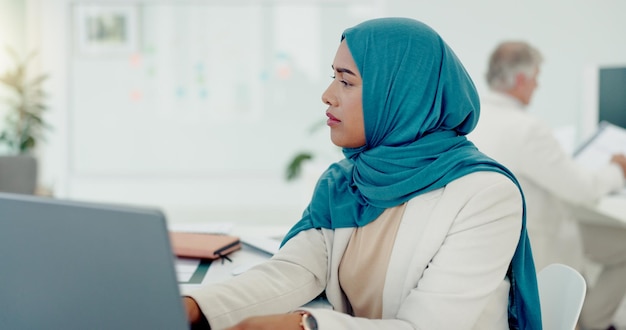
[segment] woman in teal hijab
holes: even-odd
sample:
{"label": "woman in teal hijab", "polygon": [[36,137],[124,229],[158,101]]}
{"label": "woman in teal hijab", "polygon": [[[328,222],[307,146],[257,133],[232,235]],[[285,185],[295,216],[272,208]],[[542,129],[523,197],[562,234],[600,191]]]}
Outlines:
{"label": "woman in teal hijab", "polygon": [[[312,199],[302,218],[286,235],[281,250],[267,265],[255,268],[257,275],[272,273],[273,280],[265,276],[265,281],[283,287],[282,282],[274,280],[279,273],[290,279],[307,277],[307,272],[317,274],[314,266],[293,255],[298,251],[317,261],[315,246],[302,249],[314,231],[323,235],[326,265],[322,274],[316,277],[335,309],[356,316],[404,319],[400,314],[415,299],[420,302],[427,294],[414,298],[408,293],[402,293],[403,301],[396,312],[384,304],[389,300],[386,295],[392,285],[384,281],[382,314],[360,312],[359,299],[364,300],[359,288],[351,293],[350,285],[337,264],[359,259],[360,248],[350,249],[356,240],[354,232],[364,233],[367,226],[380,221],[386,211],[412,203],[420,203],[416,197],[432,193],[442,197],[457,189],[471,191],[474,185],[453,183],[481,172],[498,173],[489,177],[507,181],[517,195],[506,201],[519,213],[512,219],[510,214],[495,214],[496,203],[479,211],[478,217],[487,225],[507,216],[517,226],[515,231],[509,230],[511,252],[493,273],[506,275],[509,284],[508,327],[512,329],[542,329],[535,270],[526,232],[523,199],[516,179],[506,168],[478,151],[465,137],[475,126],[479,117],[479,102],[475,86],[460,61],[435,31],[422,23],[408,18],[382,18],[367,21],[345,31],[333,67],[335,74],[333,82],[321,98],[328,106],[327,114],[333,142],[342,147],[345,159],[330,166],[318,181]],[[437,206],[432,212],[409,219],[402,215],[398,217],[399,228],[405,228],[405,222],[441,223],[446,229],[439,243],[427,243],[435,246],[431,255],[416,277],[428,277],[426,269],[439,267],[428,262],[446,249],[457,217],[472,206],[462,206],[450,216],[437,219]],[[381,259],[388,262],[387,281],[400,267],[394,268],[394,254],[406,254],[406,264],[411,267],[410,256],[422,253],[421,249],[411,250],[413,242],[396,242],[392,255]],[[224,301],[227,297],[205,293],[192,296],[212,325],[220,322],[219,317],[212,317],[210,304],[216,300]],[[336,315],[326,317],[324,313],[306,309],[302,313],[304,325],[316,318],[321,330],[323,324],[334,324]],[[249,324],[284,325],[291,321],[279,316],[251,318],[240,324],[242,330]],[[444,320],[455,317],[453,307],[444,307],[437,312],[444,312],[426,324],[450,324]],[[307,297],[300,289],[282,287],[273,294],[280,295],[296,292]],[[491,251],[501,249],[496,235],[493,244],[476,236]],[[483,191],[477,188],[463,203],[471,205]],[[238,280],[238,288],[254,281],[251,275]],[[422,231],[424,242],[438,235],[434,232]],[[285,263],[306,269],[303,273],[286,268]],[[399,229],[388,236],[400,240],[404,233]],[[476,256],[477,264],[493,256],[486,254]],[[352,233],[343,242],[340,238],[347,229]],[[284,304],[288,311],[297,308],[291,302]],[[246,309],[234,301],[230,309]],[[258,299],[265,301],[275,299],[266,295]],[[252,315],[267,314],[271,311],[263,310]],[[472,330],[476,324],[462,324]],[[420,278],[412,288],[420,288]],[[414,306],[429,306],[427,301]],[[469,241],[468,249],[477,243]],[[397,245],[401,245],[408,251],[401,251]],[[381,324],[383,330],[392,324]],[[334,300],[337,293],[344,298]],[[338,254],[339,246],[346,250]],[[362,281],[361,274],[354,278]],[[494,280],[493,289],[499,285]],[[402,211],[408,213],[410,206]]]}

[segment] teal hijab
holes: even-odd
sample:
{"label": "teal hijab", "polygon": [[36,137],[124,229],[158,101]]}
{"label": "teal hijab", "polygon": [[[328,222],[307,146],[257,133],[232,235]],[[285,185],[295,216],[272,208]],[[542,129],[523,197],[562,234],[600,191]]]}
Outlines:
{"label": "teal hijab", "polygon": [[[383,18],[366,21],[344,31],[342,38],[347,44],[362,78],[363,108],[366,144],[358,148],[343,148],[344,159],[331,165],[318,180],[311,202],[304,212],[302,218],[286,235],[283,244],[301,231],[313,228],[340,228],[364,226],[373,221],[387,208],[399,205],[418,195],[443,187],[451,181],[476,171],[495,171],[508,177],[519,186],[518,182],[510,171],[482,153],[465,137],[476,125],[479,115],[479,100],[474,84],[458,58],[435,31],[423,23],[407,18]],[[520,239],[508,272],[511,285],[509,304],[509,322],[512,329],[542,329],[535,270],[526,230],[525,207]]]}

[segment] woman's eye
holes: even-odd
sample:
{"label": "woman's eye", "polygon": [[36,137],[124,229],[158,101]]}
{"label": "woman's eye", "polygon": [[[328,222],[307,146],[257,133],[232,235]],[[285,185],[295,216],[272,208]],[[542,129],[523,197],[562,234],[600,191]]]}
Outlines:
{"label": "woman's eye", "polygon": [[[350,86],[350,82],[349,84],[348,82],[344,80],[340,80],[339,82],[343,85],[346,86]],[[333,80],[337,78],[336,75],[331,75],[332,76],[330,76],[332,80],[333,78]]]}

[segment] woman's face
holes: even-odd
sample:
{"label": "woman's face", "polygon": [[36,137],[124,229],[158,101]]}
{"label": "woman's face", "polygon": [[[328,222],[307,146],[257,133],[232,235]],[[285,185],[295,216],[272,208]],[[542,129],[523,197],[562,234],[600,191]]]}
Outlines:
{"label": "woman's face", "polygon": [[327,123],[331,130],[331,139],[334,144],[340,147],[347,148],[356,148],[365,145],[366,141],[364,123],[362,100],[362,80],[359,72],[351,54],[344,39],[340,45],[337,52],[332,66],[334,71],[333,80],[327,89],[322,95],[322,101],[329,106],[326,112],[328,118]]}

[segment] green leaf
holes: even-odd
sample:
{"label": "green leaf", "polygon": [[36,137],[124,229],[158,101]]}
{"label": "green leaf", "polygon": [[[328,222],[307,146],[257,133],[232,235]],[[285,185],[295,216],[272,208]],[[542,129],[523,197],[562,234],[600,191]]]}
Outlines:
{"label": "green leaf", "polygon": [[312,125],[310,127],[308,131],[309,131],[309,134],[313,134],[313,133],[326,125],[326,120],[324,119],[321,120],[316,122]]}
{"label": "green leaf", "polygon": [[29,86],[34,88],[35,87],[39,85],[47,79],[49,78],[49,75],[47,74],[43,74],[35,78],[28,83]]}
{"label": "green leaf", "polygon": [[308,152],[301,152],[294,157],[290,162],[287,167],[286,172],[286,177],[287,181],[293,180],[300,176],[303,164],[305,162],[312,159],[313,155]]}
{"label": "green leaf", "polygon": [[34,138],[32,136],[28,136],[26,139],[21,142],[20,147],[20,151],[22,152],[26,152],[34,148],[35,144],[36,143]]}
{"label": "green leaf", "polygon": [[29,120],[31,120],[35,122],[37,124],[41,124],[43,123],[43,119],[39,116],[33,114],[29,114]]}

